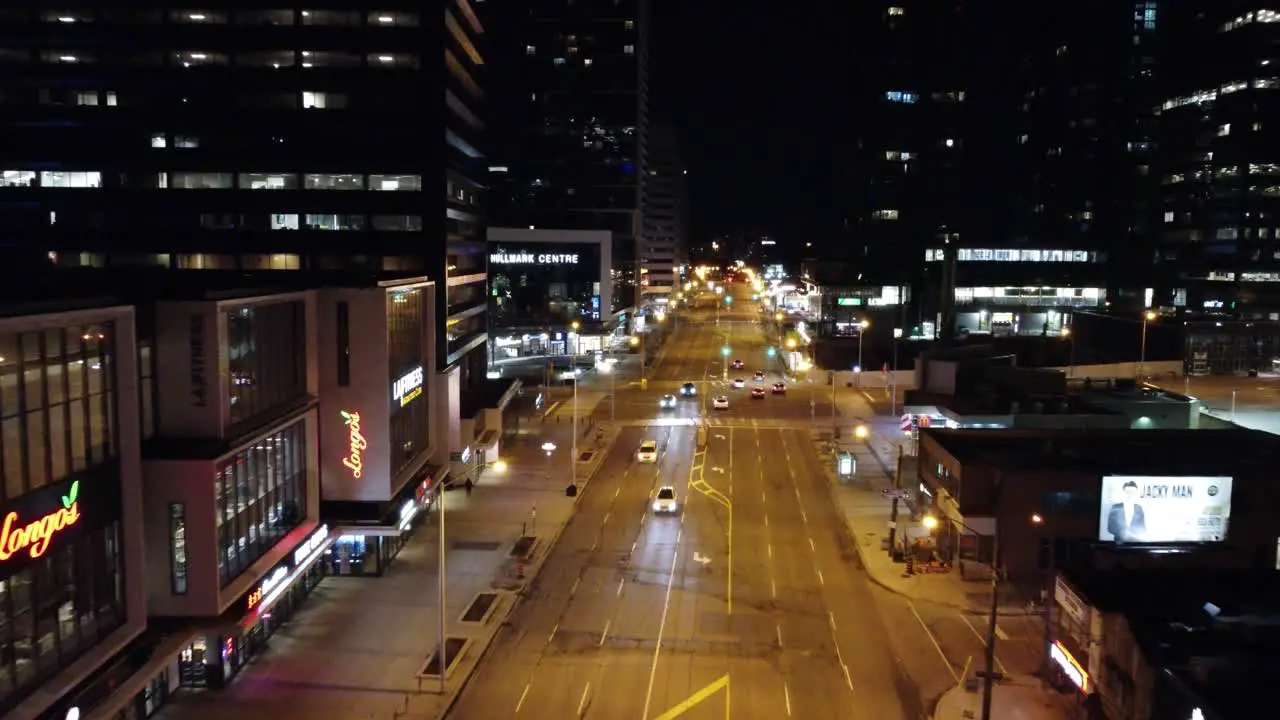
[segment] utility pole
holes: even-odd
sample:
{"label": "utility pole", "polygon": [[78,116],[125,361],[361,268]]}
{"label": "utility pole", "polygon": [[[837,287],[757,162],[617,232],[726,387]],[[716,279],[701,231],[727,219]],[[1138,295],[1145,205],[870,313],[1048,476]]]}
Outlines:
{"label": "utility pole", "polygon": [[[997,523],[993,534],[991,588],[991,601],[989,613],[985,653],[985,674],[982,701],[982,720],[991,720],[992,697],[994,681],[998,615],[998,586],[1000,575],[1000,547],[999,524]],[[995,483],[994,491],[997,509],[999,507],[1002,479],[1001,473],[997,472],[994,479]]]}
{"label": "utility pole", "polygon": [[577,450],[578,434],[578,391],[579,379],[576,366],[573,373],[573,393],[572,406],[573,418],[572,427],[573,437],[571,443],[570,472],[570,484],[576,486],[576,465],[578,454]]}
{"label": "utility pole", "polygon": [[830,371],[831,379],[831,422],[833,434],[833,439],[839,438],[839,431],[836,419],[836,390],[837,370]]}
{"label": "utility pole", "polygon": [[445,519],[445,483],[437,483],[438,525],[439,529],[438,546],[438,630],[439,640],[438,655],[439,691],[442,696],[446,694],[445,680],[448,663],[446,652],[445,614],[446,610],[446,542]]}

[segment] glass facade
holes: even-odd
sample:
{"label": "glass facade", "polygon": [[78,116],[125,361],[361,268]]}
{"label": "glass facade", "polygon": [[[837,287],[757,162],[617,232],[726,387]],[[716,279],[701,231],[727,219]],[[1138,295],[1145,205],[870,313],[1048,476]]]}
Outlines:
{"label": "glass facade", "polygon": [[550,325],[566,325],[574,321],[597,321],[601,318],[600,297],[600,249],[598,245],[573,243],[553,244],[540,243],[528,246],[490,244],[490,315],[493,327],[526,327]]}
{"label": "glass facade", "polygon": [[305,304],[301,301],[290,301],[234,309],[226,313],[229,372],[231,376],[229,419],[232,424],[248,421],[282,404],[303,396],[307,393],[306,374]]}
{"label": "glass facade", "polygon": [[215,476],[216,516],[219,550],[219,578],[224,587],[302,522],[305,517],[306,497],[307,441],[306,422],[303,417],[222,461]]}
{"label": "glass facade", "polygon": [[422,389],[425,380],[423,340],[424,328],[424,297],[421,289],[388,293],[387,300],[387,335],[391,413],[389,424],[390,440],[390,473],[394,477],[428,447],[428,408]]}
{"label": "glass facade", "polygon": [[124,622],[125,616],[119,521],[83,534],[77,540],[54,546],[44,555],[0,582],[0,716],[10,710],[48,678],[64,668]]}
{"label": "glass facade", "polygon": [[115,420],[116,414],[113,325],[108,324],[0,334],[0,446],[4,478],[1,498],[11,499],[65,479],[69,475],[100,464],[116,454]]}

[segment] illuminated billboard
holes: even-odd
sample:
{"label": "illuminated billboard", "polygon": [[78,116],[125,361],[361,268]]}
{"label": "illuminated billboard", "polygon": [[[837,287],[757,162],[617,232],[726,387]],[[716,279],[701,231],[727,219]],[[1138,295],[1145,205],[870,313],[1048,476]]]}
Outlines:
{"label": "illuminated billboard", "polygon": [[1099,539],[1106,542],[1133,543],[1221,542],[1226,538],[1230,514],[1232,477],[1104,476],[1102,482],[1099,524]]}

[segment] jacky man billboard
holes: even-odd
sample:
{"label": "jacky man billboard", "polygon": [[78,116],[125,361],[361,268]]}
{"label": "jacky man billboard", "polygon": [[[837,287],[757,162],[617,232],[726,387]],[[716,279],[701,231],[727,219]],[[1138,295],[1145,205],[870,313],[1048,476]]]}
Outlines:
{"label": "jacky man billboard", "polygon": [[1220,542],[1226,540],[1231,506],[1232,477],[1104,476],[1102,482],[1099,533],[1099,540],[1121,543]]}

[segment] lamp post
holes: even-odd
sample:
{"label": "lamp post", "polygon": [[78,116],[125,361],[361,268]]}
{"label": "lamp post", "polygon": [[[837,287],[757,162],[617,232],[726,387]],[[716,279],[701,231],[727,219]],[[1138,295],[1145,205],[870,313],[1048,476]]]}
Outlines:
{"label": "lamp post", "polygon": [[572,346],[573,350],[571,354],[571,364],[574,364],[572,362],[580,352],[580,341],[579,330],[582,324],[577,320],[573,320],[570,325],[570,338],[573,342]]}
{"label": "lamp post", "polygon": [[1145,354],[1147,334],[1147,327],[1149,322],[1157,319],[1157,313],[1153,311],[1149,310],[1143,313],[1141,339],[1140,358],[1137,376],[1138,383],[1141,383],[1145,374]]}
{"label": "lamp post", "polygon": [[554,443],[548,441],[543,443],[541,447],[545,454],[547,460],[546,465],[546,471],[548,480],[551,480],[551,460],[553,452],[558,448]]}
{"label": "lamp post", "polygon": [[1069,360],[1067,378],[1073,377],[1074,373],[1075,343],[1074,335],[1069,327],[1064,327],[1061,331],[1061,336],[1067,338],[1069,343]]}
{"label": "lamp post", "polygon": [[446,693],[445,681],[448,664],[446,655],[445,611],[446,605],[446,552],[445,509],[444,505],[445,493],[445,483],[439,481],[436,488],[436,503],[438,507],[438,630],[439,641],[438,654],[439,692],[443,697]]}
{"label": "lamp post", "polygon": [[1048,578],[1044,606],[1043,628],[1045,655],[1042,671],[1046,679],[1050,677],[1051,665],[1048,650],[1053,641],[1051,619],[1051,612],[1054,602],[1056,586],[1056,529],[1052,520],[1053,507],[1051,502],[1047,511],[1047,517],[1037,513],[1031,516],[1031,523],[1040,526],[1045,530],[1048,549]]}
{"label": "lamp post", "polygon": [[864,319],[858,324],[859,328],[858,337],[858,358],[857,367],[855,370],[855,382],[857,387],[860,387],[860,380],[863,363],[863,336],[870,323]]}
{"label": "lamp post", "polygon": [[728,359],[732,351],[731,347],[727,344],[721,347],[722,363],[722,380],[727,381]]}
{"label": "lamp post", "polygon": [[[996,630],[998,621],[998,592],[1000,557],[999,526],[997,525],[993,536],[991,564],[991,600],[989,612],[984,663],[984,677],[981,719],[991,720],[992,692],[994,683]],[[922,521],[925,527],[931,530],[939,526],[939,522],[935,516],[927,515]],[[981,535],[962,522],[952,519],[948,519],[974,535]],[[997,498],[1000,490],[1000,479],[998,474],[995,483]]]}
{"label": "lamp post", "polygon": [[573,435],[571,443],[570,472],[570,484],[576,486],[576,464],[578,456],[577,448],[578,434],[578,390],[579,380],[576,366],[574,367],[572,376],[573,380],[573,389],[572,410],[573,414],[572,431]]}

